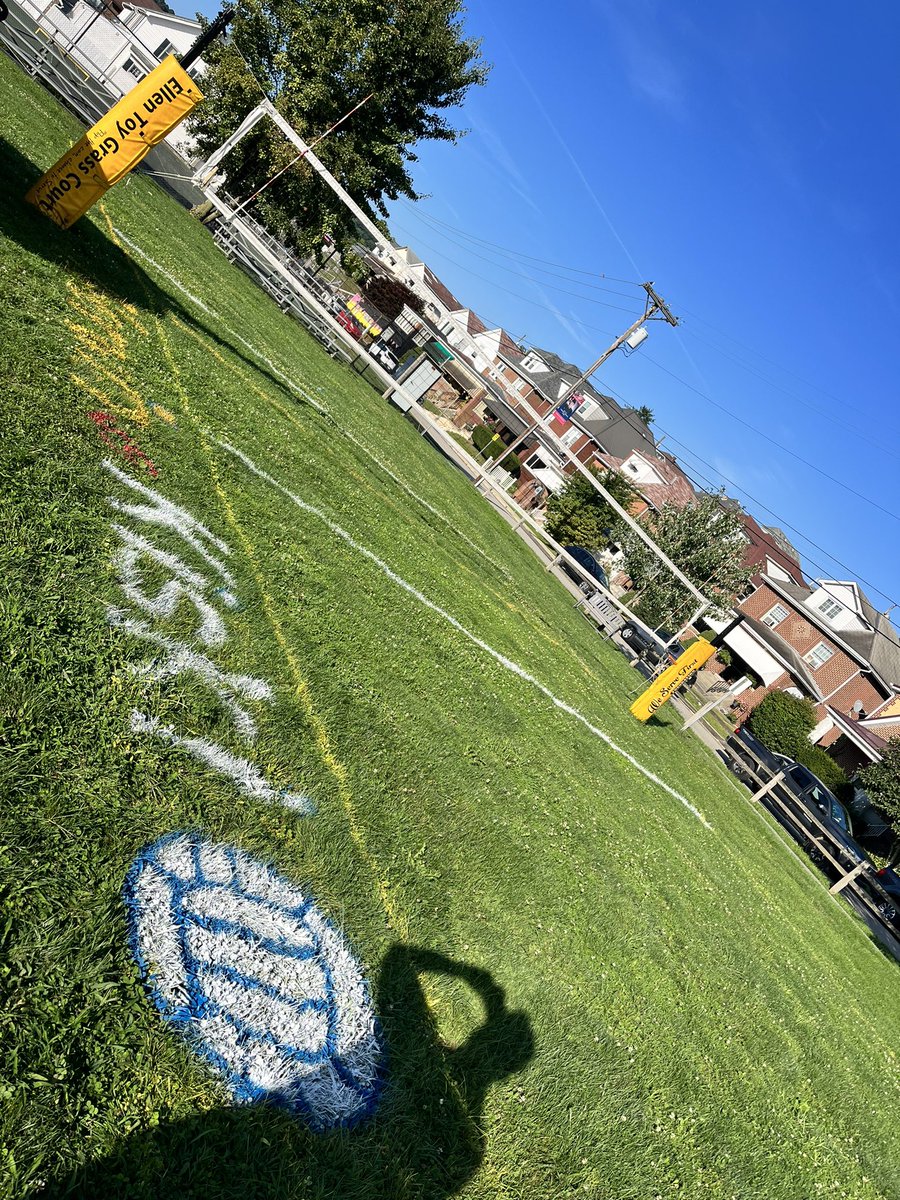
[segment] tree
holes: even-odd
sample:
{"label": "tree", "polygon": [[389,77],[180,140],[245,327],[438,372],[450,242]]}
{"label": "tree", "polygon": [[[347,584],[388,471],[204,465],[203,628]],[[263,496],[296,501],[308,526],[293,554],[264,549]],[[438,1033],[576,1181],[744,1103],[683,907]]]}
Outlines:
{"label": "tree", "polygon": [[646,406],[643,406],[637,409],[632,410],[637,418],[646,426],[648,426],[654,421],[654,415],[653,410]]}
{"label": "tree", "polygon": [[[482,61],[478,42],[464,37],[461,0],[301,0],[248,0],[237,9],[230,44],[213,46],[205,56],[208,66],[201,85],[206,98],[189,125],[201,153],[209,153],[231,134],[266,92],[286,120],[310,142],[372,93],[372,98],[314,151],[358,204],[375,219],[387,217],[386,199],[417,198],[408,169],[420,141],[456,141],[460,133],[441,114],[461,105],[470,87],[484,82],[489,68]],[[357,239],[356,221],[333,192],[303,160],[291,168],[253,203],[251,212],[291,246],[307,253],[320,251],[324,235],[330,235],[342,253]],[[245,199],[295,156],[296,150],[270,121],[262,121],[224,161],[230,194]]]}
{"label": "tree", "polygon": [[[552,537],[562,544],[575,544],[597,552],[616,538],[622,520],[611,506],[580,472],[570,475],[563,488],[548,499],[545,527]],[[636,490],[626,478],[612,469],[600,470],[592,466],[590,470],[599,483],[627,510],[639,496]]]}
{"label": "tree", "polygon": [[363,287],[363,293],[385,319],[391,321],[395,320],[405,305],[421,315],[424,309],[424,301],[399,281],[383,276],[372,276]]}
{"label": "tree", "polygon": [[859,782],[870,798],[874,806],[878,808],[890,822],[895,832],[900,836],[900,739],[895,738],[890,741],[887,749],[883,752],[881,761],[870,765],[860,770],[858,774]]}
{"label": "tree", "polygon": [[[724,615],[751,576],[753,569],[743,564],[745,541],[739,512],[723,507],[720,494],[700,495],[695,503],[682,508],[668,503],[643,522],[647,531],[658,545],[704,595],[713,600],[712,615]],[[687,620],[694,605],[692,596],[633,530],[625,528],[621,535],[626,569],[640,595],[640,615],[648,624],[677,626]]]}

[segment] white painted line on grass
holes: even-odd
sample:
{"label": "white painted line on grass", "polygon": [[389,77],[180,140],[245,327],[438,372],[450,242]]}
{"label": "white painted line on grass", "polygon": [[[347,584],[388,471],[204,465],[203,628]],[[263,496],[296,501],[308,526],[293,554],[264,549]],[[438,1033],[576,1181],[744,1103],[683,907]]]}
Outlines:
{"label": "white painted line on grass", "polygon": [[464,626],[454,617],[397,574],[384,561],[329,518],[322,510],[306,502],[257,465],[245,454],[225,441],[211,435],[216,443],[243,463],[251,472],[287,497],[304,512],[315,517],[346,543],[374,564],[386,576],[427,608],[441,617],[471,642],[487,653],[509,671],[538,689],[553,705],[577,720],[590,732],[636,768],[641,774],[680,802],[708,829],[713,828],[700,811],[676,790],[666,783],[620,746],[606,733],[587,719],[584,715],[550,691],[546,686],[516,663],[492,647]]}
{"label": "white painted line on grass", "polygon": [[276,376],[285,387],[300,399],[304,399],[323,415],[331,416],[327,409],[307,393],[301,395],[302,390],[268,358],[233,329],[221,315],[192,293],[161,265],[130,239],[117,227],[113,227],[113,233],[136,254],[148,263],[179,291],[209,315],[222,324],[228,331],[228,335],[236,339]]}

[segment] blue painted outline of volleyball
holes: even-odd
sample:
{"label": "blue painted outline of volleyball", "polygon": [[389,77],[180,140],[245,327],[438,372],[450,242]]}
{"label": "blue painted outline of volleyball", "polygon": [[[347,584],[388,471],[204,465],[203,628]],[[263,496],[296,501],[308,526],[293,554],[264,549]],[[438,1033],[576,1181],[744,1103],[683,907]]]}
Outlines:
{"label": "blue painted outline of volleyball", "polygon": [[[196,832],[168,834],[139,852],[126,875],[123,893],[127,916],[129,946],[153,1005],[167,1024],[173,1025],[225,1083],[237,1104],[272,1103],[302,1117],[314,1131],[353,1127],[375,1109],[384,1083],[386,1059],[380,1025],[373,1011],[368,985],[342,934],[323,914],[314,900],[262,862],[229,845],[211,843]],[[300,1074],[288,1088],[263,1087],[253,1081],[249,1072],[219,1053],[200,1029],[200,1024],[219,1018],[233,1029],[236,1043],[249,1042],[267,1046],[298,1066],[327,1069],[355,1099],[347,1112],[324,1112],[309,1099],[316,1086]],[[188,946],[188,924],[215,934],[226,933],[254,948],[298,962],[313,962],[322,972],[324,996],[301,1002],[274,987],[227,966],[197,959]],[[327,1030],[322,1047],[314,1052],[279,1040],[269,1029],[256,1028],[227,1012],[205,992],[200,976],[204,973],[226,978],[230,983],[299,1012],[315,1010],[326,1015]],[[180,1004],[167,995],[158,972],[147,958],[141,934],[140,882],[148,868],[167,886],[168,912],[176,937],[184,996]],[[273,916],[297,923],[311,936],[311,947],[270,939],[225,918],[187,914],[184,902],[189,893],[215,889],[235,895]],[[357,1056],[349,1062],[339,1046],[341,995],[322,944],[330,940],[332,957],[339,953],[353,969],[350,991],[356,994],[350,1009],[363,1022]],[[288,906],[240,886],[240,873],[261,872],[267,883],[300,897],[300,904]],[[193,876],[186,880],[165,866],[160,859],[171,849],[189,850]],[[224,856],[232,873],[228,884],[209,878],[201,860],[202,853]],[[304,924],[313,915],[319,931]]]}

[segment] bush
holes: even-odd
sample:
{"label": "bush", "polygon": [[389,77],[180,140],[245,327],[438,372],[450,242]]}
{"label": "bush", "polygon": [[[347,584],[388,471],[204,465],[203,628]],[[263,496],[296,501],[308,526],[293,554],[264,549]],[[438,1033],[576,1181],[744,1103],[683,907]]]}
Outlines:
{"label": "bush", "polygon": [[833,792],[841,799],[849,799],[852,791],[846,774],[824,749],[807,741],[799,750],[795,756],[796,760],[811,771]]}
{"label": "bush", "polygon": [[810,748],[808,737],[816,725],[815,708],[811,700],[792,696],[785,692],[776,691],[768,694],[752,712],[748,721],[751,732],[770,750],[801,761],[800,755],[804,748]]}
{"label": "bush", "polygon": [[497,439],[493,429],[485,425],[479,425],[472,431],[472,442],[478,451],[495,458],[500,454],[504,452],[506,448],[502,440]]}
{"label": "bush", "polygon": [[518,476],[521,470],[521,461],[519,457],[516,453],[511,453],[504,458],[501,464],[502,468],[512,475]]}

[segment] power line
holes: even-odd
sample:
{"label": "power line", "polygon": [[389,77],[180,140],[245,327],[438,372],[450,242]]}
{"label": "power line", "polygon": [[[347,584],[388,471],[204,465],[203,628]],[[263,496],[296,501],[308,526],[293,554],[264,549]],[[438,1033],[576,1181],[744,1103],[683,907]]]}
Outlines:
{"label": "power line", "polygon": [[[739,491],[762,510],[775,519],[780,527],[785,527],[802,539],[806,545],[812,546],[829,560],[849,573],[853,578],[894,606],[900,607],[899,603],[873,583],[860,576],[854,569],[820,545],[751,493],[745,487],[733,480],[670,432],[654,421],[657,428],[667,439],[675,443],[692,458],[701,463],[722,480]],[[813,568],[830,574],[830,568],[815,560],[808,553],[803,555]],[[717,492],[720,485],[694,468],[707,486],[701,489],[713,488]],[[607,388],[621,404],[628,404],[624,397],[613,389]],[[880,630],[874,630],[894,645],[894,641]],[[683,471],[691,482],[697,484],[697,480],[692,477],[690,471]],[[772,540],[771,545],[778,550],[777,544]]]}
{"label": "power line", "polygon": [[728,408],[645,353],[644,357],[656,367],[739,423],[805,466],[900,523],[900,516],[816,465],[781,443],[776,439],[738,415]]}
{"label": "power line", "polygon": [[684,330],[702,342],[706,346],[780,392],[795,399],[804,406],[821,417],[850,432],[864,441],[875,446],[885,453],[900,458],[900,454],[855,426],[807,400],[794,389],[788,388],[769,377],[750,363],[734,355],[693,330],[687,328]]}
{"label": "power line", "polygon": [[[455,243],[472,256],[488,263],[496,269],[501,269],[535,284],[540,287],[544,287],[579,300],[619,311],[625,312],[632,316],[636,315],[633,309],[627,309],[621,306],[581,294],[569,291],[556,285],[536,280],[531,276],[525,273],[495,262],[459,243]],[[440,250],[417,238],[418,243],[445,257],[444,251]],[[495,282],[470,271],[475,277],[487,282]],[[470,270],[448,258],[447,260],[463,270]],[[401,229],[406,228],[402,222],[397,222],[396,226]],[[519,292],[511,292],[511,294],[519,296]]]}
{"label": "power line", "polygon": [[[835,484],[895,520],[900,521],[900,516],[883,506],[873,499],[858,491],[850,485],[826,471],[789,448],[775,438],[744,419],[697,387],[682,378],[645,353],[645,357],[655,366],[669,375],[684,386],[690,389],[729,416],[798,461],[803,465],[819,474],[824,478]],[[618,307],[576,293],[572,293],[550,284],[540,283],[524,273],[515,271],[500,264],[496,264],[464,246],[460,246],[469,253],[490,263],[494,266],[529,280],[539,286],[545,286],[551,289],[581,300],[599,304],[612,308]],[[483,276],[476,273],[452,259],[447,258],[447,261],[484,282],[488,282],[525,302],[544,309],[559,318],[560,314],[551,307],[523,297],[517,292],[504,288]],[[594,328],[594,327],[563,314],[564,319],[583,328]],[[844,426],[871,444],[879,444],[851,426]],[[443,254],[443,252],[423,241],[422,244],[436,253]],[[895,457],[900,457],[896,452],[884,447],[879,447]],[[609,336],[605,331],[601,331],[605,336]],[[484,239],[476,239],[472,240],[484,241]]]}
{"label": "power line", "polygon": [[[865,579],[846,564],[785,519],[741,485],[730,478],[718,468],[708,462],[679,439],[659,426],[660,431],[690,456],[705,466],[722,480],[738,490],[752,502],[775,519],[780,527],[786,528],[803,540],[807,545],[812,546],[833,563],[850,573],[853,579],[894,605],[899,603],[872,582]],[[831,569],[808,554],[803,554],[811,566],[827,575]],[[703,491],[710,487],[718,491],[717,484],[695,468],[692,469],[700,476],[706,486]],[[886,638],[892,645],[897,646],[894,641],[880,630],[874,629],[875,633]],[[699,482],[692,477],[689,470],[684,472],[693,483]],[[769,544],[778,549],[777,544],[773,541]]]}
{"label": "power line", "polygon": [[[540,258],[510,247],[506,247],[477,236],[441,220],[431,214],[417,210],[413,204],[404,200],[403,205],[420,219],[435,227],[448,230],[478,244],[489,248],[503,255],[517,260],[524,259],[549,267],[554,267],[577,274],[583,274],[594,279],[601,278],[640,288],[640,282],[623,279],[602,272],[591,271],[584,268],[571,267],[566,264]],[[631,300],[631,295],[596,284],[590,285],[584,284]]]}

